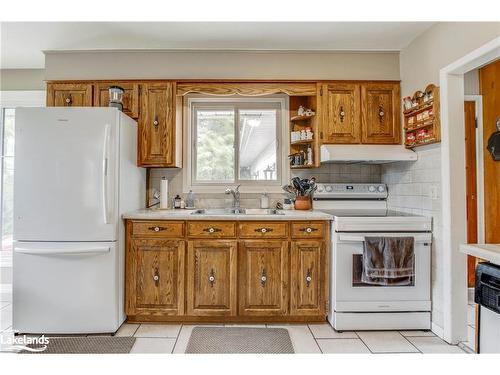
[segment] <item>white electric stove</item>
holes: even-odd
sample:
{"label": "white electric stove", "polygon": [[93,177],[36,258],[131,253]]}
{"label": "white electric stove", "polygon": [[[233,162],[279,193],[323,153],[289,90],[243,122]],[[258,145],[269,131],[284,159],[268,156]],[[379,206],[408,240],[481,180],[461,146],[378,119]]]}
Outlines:
{"label": "white electric stove", "polygon": [[[328,320],[336,330],[369,330],[430,329],[431,319],[431,224],[431,218],[393,211],[387,209],[387,187],[383,184],[318,184],[318,189],[314,197],[314,208],[333,215],[330,280],[330,306]],[[369,236],[396,237],[415,237],[415,275],[408,286],[377,286],[361,283],[363,246],[364,238]]]}

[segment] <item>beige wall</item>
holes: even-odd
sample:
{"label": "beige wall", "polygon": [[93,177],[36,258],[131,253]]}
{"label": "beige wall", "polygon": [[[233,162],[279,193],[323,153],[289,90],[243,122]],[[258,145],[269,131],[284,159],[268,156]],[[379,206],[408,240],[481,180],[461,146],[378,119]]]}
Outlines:
{"label": "beige wall", "polygon": [[379,53],[285,52],[236,52],[156,51],[133,51],[97,52],[51,52],[46,54],[46,76],[47,80],[66,79],[116,79],[120,78],[139,79],[147,78],[210,79],[362,79],[399,79],[399,53],[395,52]]}
{"label": "beige wall", "polygon": [[[415,149],[419,155],[418,161],[414,163],[400,163],[384,166],[382,170],[382,180],[388,184],[390,193],[389,204],[391,208],[399,209],[432,217],[433,221],[432,274],[432,321],[437,328],[444,328],[443,299],[443,264],[441,178],[441,145],[437,144]],[[438,23],[419,36],[407,47],[401,51],[400,58],[401,92],[403,96],[412,95],[417,90],[422,90],[427,84],[432,83],[439,85],[439,71],[444,67],[500,35],[500,23],[462,23]],[[474,94],[477,89],[477,78],[473,72],[465,76],[466,94]]]}
{"label": "beige wall", "polygon": [[0,90],[4,91],[11,90],[45,90],[44,77],[44,69],[0,69]]}
{"label": "beige wall", "polygon": [[424,88],[427,83],[438,83],[440,69],[491,40],[500,35],[500,22],[481,23],[475,22],[459,22],[455,23],[439,23],[433,26],[414,40],[409,46],[401,51],[400,58],[400,71],[402,83],[401,91],[403,96],[412,95],[416,90]]}

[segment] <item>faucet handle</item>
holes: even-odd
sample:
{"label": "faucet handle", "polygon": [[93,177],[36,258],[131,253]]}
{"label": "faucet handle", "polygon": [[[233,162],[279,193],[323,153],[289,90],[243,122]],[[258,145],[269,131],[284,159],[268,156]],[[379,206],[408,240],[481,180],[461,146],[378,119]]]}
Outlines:
{"label": "faucet handle", "polygon": [[240,183],[239,186],[238,184],[234,190],[235,190],[235,192],[239,193],[239,189],[241,185]]}

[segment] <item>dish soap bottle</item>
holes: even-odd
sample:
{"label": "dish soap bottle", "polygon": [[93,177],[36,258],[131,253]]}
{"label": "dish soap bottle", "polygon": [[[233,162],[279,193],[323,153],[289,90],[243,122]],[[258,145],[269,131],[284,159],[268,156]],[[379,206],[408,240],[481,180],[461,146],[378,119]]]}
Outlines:
{"label": "dish soap bottle", "polygon": [[193,190],[190,190],[187,195],[186,200],[186,209],[191,209],[195,207],[194,202],[195,199],[194,194],[192,191]]}
{"label": "dish soap bottle", "polygon": [[173,203],[174,209],[180,209],[181,207],[181,200],[182,200],[180,196],[178,195],[176,195],[173,201],[174,201],[174,205]]}

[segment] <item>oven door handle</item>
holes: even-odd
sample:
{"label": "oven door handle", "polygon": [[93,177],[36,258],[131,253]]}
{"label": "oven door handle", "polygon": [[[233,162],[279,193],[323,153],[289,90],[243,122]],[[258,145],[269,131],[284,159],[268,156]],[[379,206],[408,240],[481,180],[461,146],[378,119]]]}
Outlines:
{"label": "oven door handle", "polygon": [[[348,234],[339,234],[338,237],[338,241],[341,242],[364,242],[365,238],[365,236],[364,235]],[[415,244],[416,243],[429,243],[432,241],[431,240],[428,233],[424,233],[420,234],[416,234],[408,237],[414,237]],[[377,236],[377,234],[368,234],[370,237]],[[396,232],[393,237],[397,237],[399,236]]]}

